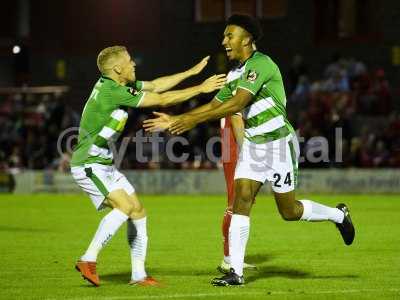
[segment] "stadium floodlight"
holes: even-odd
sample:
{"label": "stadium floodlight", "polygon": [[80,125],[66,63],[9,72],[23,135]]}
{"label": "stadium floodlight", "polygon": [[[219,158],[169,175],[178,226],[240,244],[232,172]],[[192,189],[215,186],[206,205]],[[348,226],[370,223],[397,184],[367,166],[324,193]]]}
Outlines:
{"label": "stadium floodlight", "polygon": [[19,54],[21,51],[21,47],[18,45],[14,45],[12,49],[13,54]]}

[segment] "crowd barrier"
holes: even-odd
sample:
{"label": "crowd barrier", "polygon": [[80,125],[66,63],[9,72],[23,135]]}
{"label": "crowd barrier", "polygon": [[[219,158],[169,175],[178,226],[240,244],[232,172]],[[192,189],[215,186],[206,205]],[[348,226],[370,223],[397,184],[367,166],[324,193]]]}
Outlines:
{"label": "crowd barrier", "polygon": [[[300,171],[297,192],[302,193],[327,193],[331,194],[350,193],[366,194],[375,193],[400,193],[400,170],[392,169],[377,169],[373,170],[359,169],[308,169]],[[138,193],[144,194],[225,194],[225,183],[222,170],[130,170],[123,172],[135,187]],[[24,171],[14,176],[16,183],[14,193],[78,193],[81,191],[68,173],[61,173],[53,171]],[[269,193],[271,189],[268,183],[262,188],[261,193]]]}

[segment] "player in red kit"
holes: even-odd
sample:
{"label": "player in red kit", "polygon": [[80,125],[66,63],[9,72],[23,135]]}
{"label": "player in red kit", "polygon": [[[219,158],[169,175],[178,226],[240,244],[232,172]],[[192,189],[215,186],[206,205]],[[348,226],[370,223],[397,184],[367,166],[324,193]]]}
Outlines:
{"label": "player in red kit", "polygon": [[[220,272],[225,273],[229,272],[230,268],[229,241],[229,228],[231,220],[234,197],[234,176],[240,145],[242,144],[244,131],[244,125],[241,114],[238,113],[220,120],[221,126],[220,133],[221,131],[222,146],[222,160],[227,191],[227,207],[224,213],[222,224],[223,248],[224,257],[218,269]],[[255,266],[245,263],[244,268],[255,268]]]}

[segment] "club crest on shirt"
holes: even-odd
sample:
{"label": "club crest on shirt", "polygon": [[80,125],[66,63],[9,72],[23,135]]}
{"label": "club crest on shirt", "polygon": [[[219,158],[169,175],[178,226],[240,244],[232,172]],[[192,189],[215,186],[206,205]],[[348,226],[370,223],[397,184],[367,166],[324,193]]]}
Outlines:
{"label": "club crest on shirt", "polygon": [[132,87],[128,89],[128,92],[132,94],[133,96],[137,96],[139,92],[135,89]]}
{"label": "club crest on shirt", "polygon": [[247,77],[247,81],[252,82],[250,83],[254,83],[257,78],[258,75],[256,71],[252,70],[249,70]]}

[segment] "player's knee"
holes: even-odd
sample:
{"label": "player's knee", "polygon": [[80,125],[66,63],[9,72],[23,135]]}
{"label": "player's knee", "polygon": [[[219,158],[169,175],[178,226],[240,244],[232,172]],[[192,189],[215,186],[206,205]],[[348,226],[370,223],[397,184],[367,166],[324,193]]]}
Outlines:
{"label": "player's knee", "polygon": [[252,193],[250,189],[243,187],[241,187],[236,190],[236,194],[235,201],[241,201],[242,203],[251,204],[253,201],[253,197]]}
{"label": "player's knee", "polygon": [[282,218],[287,221],[294,221],[299,220],[298,212],[296,211],[295,207],[287,207],[283,208],[279,208],[279,212]]}
{"label": "player's knee", "polygon": [[136,206],[129,216],[131,218],[135,220],[138,219],[140,219],[146,216],[146,212],[143,206],[141,205],[139,209]]}
{"label": "player's knee", "polygon": [[129,201],[129,197],[128,196],[124,190],[116,190],[114,191],[113,191],[108,195],[106,200],[107,202],[112,208],[117,209],[129,216],[132,212],[134,208],[132,203]]}
{"label": "player's knee", "polygon": [[237,189],[236,191],[234,204],[233,207],[233,213],[237,213],[245,215],[249,215],[250,210],[253,203],[253,197],[250,191],[245,189]]}
{"label": "player's knee", "polygon": [[121,199],[114,200],[110,203],[112,203],[112,207],[121,211],[125,214],[129,216],[134,212],[135,208],[133,204],[125,198],[123,199],[119,198]]}
{"label": "player's knee", "polygon": [[128,216],[133,219],[139,219],[143,217],[145,217],[146,213],[144,207],[140,201],[138,199],[136,195],[130,195],[129,197],[129,201],[133,206],[133,208],[131,214]]}
{"label": "player's knee", "polygon": [[125,203],[120,205],[116,208],[120,210],[128,216],[129,216],[133,213],[134,209],[134,206],[132,204],[128,203]]}

